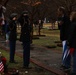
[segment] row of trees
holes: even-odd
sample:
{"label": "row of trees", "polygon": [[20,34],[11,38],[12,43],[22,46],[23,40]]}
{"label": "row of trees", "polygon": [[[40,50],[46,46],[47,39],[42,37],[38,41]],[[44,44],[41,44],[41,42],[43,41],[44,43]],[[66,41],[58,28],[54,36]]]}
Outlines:
{"label": "row of trees", "polygon": [[56,15],[57,15],[56,11],[57,13],[57,8],[60,6],[64,6],[66,9],[68,15],[74,10],[76,10],[76,0],[0,0],[0,4],[6,5],[7,3],[7,10],[6,14],[8,17],[10,13],[15,12],[19,13],[20,15],[21,11],[26,10],[29,12],[30,16],[32,21],[42,19],[46,18],[44,17],[51,19],[49,20],[53,19],[51,20],[56,20]]}

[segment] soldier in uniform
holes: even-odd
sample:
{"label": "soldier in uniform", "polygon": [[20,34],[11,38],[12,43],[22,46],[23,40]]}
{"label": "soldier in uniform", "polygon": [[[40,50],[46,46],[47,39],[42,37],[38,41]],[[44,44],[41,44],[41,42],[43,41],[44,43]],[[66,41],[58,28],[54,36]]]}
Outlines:
{"label": "soldier in uniform", "polygon": [[16,61],[14,60],[15,52],[16,45],[17,33],[16,29],[17,31],[16,27],[17,28],[16,22],[17,18],[17,14],[16,13],[12,13],[10,16],[9,29],[9,40],[10,52],[10,58],[9,62],[12,63],[16,63]]}
{"label": "soldier in uniform", "polygon": [[21,26],[21,30],[20,41],[22,42],[23,48],[23,68],[29,69],[27,68],[29,68],[30,60],[30,26],[28,12],[26,11],[24,11],[20,17],[19,20],[18,20]]}

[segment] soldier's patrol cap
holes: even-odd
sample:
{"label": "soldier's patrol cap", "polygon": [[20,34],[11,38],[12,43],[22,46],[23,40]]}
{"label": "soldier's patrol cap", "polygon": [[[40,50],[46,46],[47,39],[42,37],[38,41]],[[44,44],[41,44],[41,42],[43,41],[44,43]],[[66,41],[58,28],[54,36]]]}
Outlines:
{"label": "soldier's patrol cap", "polygon": [[14,19],[12,18],[17,17],[17,13],[13,13],[10,15],[10,19]]}

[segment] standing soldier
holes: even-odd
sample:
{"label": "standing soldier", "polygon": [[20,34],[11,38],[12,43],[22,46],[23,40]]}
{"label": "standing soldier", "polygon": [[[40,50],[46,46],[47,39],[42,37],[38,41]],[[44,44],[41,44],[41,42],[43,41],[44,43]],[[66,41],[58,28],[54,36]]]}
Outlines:
{"label": "standing soldier", "polygon": [[17,14],[16,13],[12,13],[10,16],[9,31],[10,32],[9,35],[9,40],[10,52],[10,61],[8,62],[12,63],[16,63],[16,61],[14,60],[15,52],[16,45],[17,33],[16,29],[17,31],[16,27],[17,28],[16,22],[17,18]]}
{"label": "standing soldier", "polygon": [[29,69],[27,68],[29,68],[30,60],[30,28],[29,19],[28,12],[26,11],[24,11],[20,17],[19,20],[19,22],[21,26],[21,30],[20,41],[22,42],[23,48],[23,68]]}

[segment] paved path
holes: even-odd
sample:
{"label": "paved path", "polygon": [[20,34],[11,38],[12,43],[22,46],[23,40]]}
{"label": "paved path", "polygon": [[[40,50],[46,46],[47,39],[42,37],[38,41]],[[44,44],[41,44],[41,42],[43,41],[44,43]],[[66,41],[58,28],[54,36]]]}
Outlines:
{"label": "paved path", "polygon": [[[60,69],[59,71],[61,62],[61,57],[62,55],[60,51],[58,53],[58,51],[53,49],[52,47],[52,49],[48,49],[45,47],[35,45],[31,45],[32,49],[31,50],[31,61],[36,64],[54,73],[57,75],[63,75],[64,74]],[[22,47],[21,42],[17,41],[16,52],[18,54],[21,56],[22,56],[23,51]],[[8,49],[9,49],[8,43],[7,45],[4,41],[0,41],[0,44],[4,47]]]}

